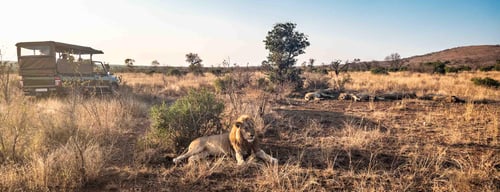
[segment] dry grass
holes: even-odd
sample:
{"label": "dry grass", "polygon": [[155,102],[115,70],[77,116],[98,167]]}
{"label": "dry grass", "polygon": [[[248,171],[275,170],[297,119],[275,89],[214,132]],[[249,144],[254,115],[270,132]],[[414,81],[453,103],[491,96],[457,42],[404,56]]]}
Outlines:
{"label": "dry grass", "polygon": [[177,98],[181,96],[186,95],[189,89],[192,88],[196,89],[201,88],[209,88],[213,87],[212,84],[215,79],[214,75],[206,72],[204,76],[199,76],[189,73],[186,75],[178,77],[174,76],[166,76],[162,74],[155,73],[153,74],[131,73],[126,73],[120,75],[124,81],[123,83],[128,86],[133,87],[133,91],[138,94],[154,95],[159,96],[157,95]]}
{"label": "dry grass", "polygon": [[142,116],[147,109],[144,105],[131,98],[124,97],[119,99],[109,98],[85,98],[78,96],[69,96],[65,98],[53,98],[39,99],[19,97],[8,104],[2,104],[4,108],[0,113],[0,145],[0,163],[2,167],[0,173],[0,187],[1,191],[26,190],[37,190],[77,189],[82,187],[89,181],[99,178],[115,150],[118,138],[125,133],[130,132],[132,127],[136,125],[136,118]]}
{"label": "dry grass", "polygon": [[500,73],[496,72],[465,72],[457,74],[437,75],[432,75],[419,73],[407,72],[390,73],[389,75],[373,75],[368,72],[359,72],[351,74],[353,78],[353,82],[345,87],[348,89],[365,91],[371,93],[398,91],[414,92],[418,95],[422,95],[431,93],[436,94],[454,95],[469,99],[495,99],[500,98],[500,92],[497,90],[474,85],[470,78],[479,77],[490,77],[494,79],[500,79]]}
{"label": "dry grass", "polygon": [[[255,118],[262,140],[262,149],[279,159],[279,166],[272,166],[256,160],[243,166],[237,166],[233,158],[214,158],[195,164],[172,165],[171,159],[177,155],[163,149],[142,147],[140,142],[149,124],[147,117],[150,107],[163,101],[171,102],[187,93],[190,88],[207,88],[213,91],[213,83],[216,77],[211,75],[172,77],[159,74],[121,74],[126,84],[118,97],[75,97],[32,99],[21,97],[19,92],[13,92],[16,97],[9,103],[0,103],[0,191],[71,191],[75,190],[108,191],[116,190],[123,191],[297,191],[499,191],[500,181],[500,106],[498,102],[486,104],[469,102],[462,104],[452,104],[410,99],[394,102],[358,102],[327,100],[319,102],[305,102],[300,98],[287,98],[285,93],[268,93],[258,89],[256,78],[262,77],[261,73],[250,74],[250,85],[216,96],[225,102],[224,122],[228,124],[241,113],[249,114]],[[352,81],[344,85],[346,89],[360,92],[375,93],[395,91],[415,92],[419,95],[430,93],[454,95],[467,99],[500,100],[500,90],[476,86],[469,80],[473,77],[489,77],[500,80],[500,72],[482,73],[478,72],[462,73],[442,76],[403,72],[385,76],[373,75],[368,72],[350,73]],[[318,83],[330,80],[330,76],[311,76]],[[283,92],[291,91],[282,87]]]}

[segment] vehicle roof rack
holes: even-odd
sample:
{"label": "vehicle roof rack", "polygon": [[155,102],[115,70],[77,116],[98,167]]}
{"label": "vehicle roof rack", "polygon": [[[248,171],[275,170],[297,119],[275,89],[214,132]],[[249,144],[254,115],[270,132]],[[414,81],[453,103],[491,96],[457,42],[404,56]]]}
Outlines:
{"label": "vehicle roof rack", "polygon": [[20,47],[27,46],[37,46],[42,45],[53,44],[56,50],[56,52],[65,52],[75,54],[103,54],[103,51],[94,49],[90,47],[76,45],[58,42],[52,41],[37,41],[35,42],[20,42],[16,44],[17,47],[22,46]]}

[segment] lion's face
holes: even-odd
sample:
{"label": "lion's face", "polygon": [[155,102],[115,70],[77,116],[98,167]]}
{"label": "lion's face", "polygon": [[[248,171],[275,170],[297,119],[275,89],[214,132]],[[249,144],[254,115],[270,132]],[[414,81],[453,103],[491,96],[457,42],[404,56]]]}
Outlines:
{"label": "lion's face", "polygon": [[253,120],[250,117],[246,116],[242,116],[236,121],[235,125],[238,130],[239,128],[239,131],[241,135],[246,141],[251,143],[252,142],[254,141],[256,136],[255,131],[255,124]]}

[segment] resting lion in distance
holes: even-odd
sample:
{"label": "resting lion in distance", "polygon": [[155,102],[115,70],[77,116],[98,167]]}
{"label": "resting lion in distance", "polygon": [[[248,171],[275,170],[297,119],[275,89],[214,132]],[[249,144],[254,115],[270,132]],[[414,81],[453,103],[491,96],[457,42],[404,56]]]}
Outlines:
{"label": "resting lion in distance", "polygon": [[315,91],[306,93],[304,97],[305,100],[308,101],[312,100],[317,101],[325,99],[332,99],[337,98],[339,94],[338,91],[336,91],[332,89],[322,89]]}
{"label": "resting lion in distance", "polygon": [[200,137],[191,142],[187,151],[183,154],[173,159],[173,163],[177,163],[188,157],[188,161],[191,162],[199,160],[211,155],[214,156],[231,156],[236,158],[238,165],[242,165],[245,161],[246,158],[253,154],[258,158],[273,164],[277,164],[278,160],[267,154],[259,147],[259,141],[255,133],[255,122],[247,115],[241,115],[232,126],[231,131],[227,133],[216,135]]}

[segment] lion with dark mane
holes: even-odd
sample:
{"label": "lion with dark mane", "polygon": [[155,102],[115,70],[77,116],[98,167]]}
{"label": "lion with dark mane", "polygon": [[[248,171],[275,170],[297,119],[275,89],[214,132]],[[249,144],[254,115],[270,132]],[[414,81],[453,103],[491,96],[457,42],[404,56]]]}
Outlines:
{"label": "lion with dark mane", "polygon": [[235,157],[238,165],[242,165],[245,161],[246,158],[253,154],[258,158],[273,164],[277,164],[278,160],[267,154],[259,147],[259,141],[255,132],[255,124],[252,118],[247,115],[241,115],[232,126],[231,131],[223,134],[200,137],[192,141],[189,146],[187,152],[173,159],[173,163],[177,163],[188,157],[189,162],[197,161],[211,155],[214,156],[228,156]]}

